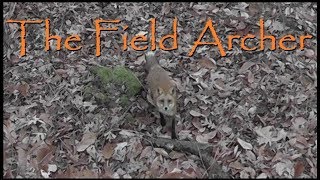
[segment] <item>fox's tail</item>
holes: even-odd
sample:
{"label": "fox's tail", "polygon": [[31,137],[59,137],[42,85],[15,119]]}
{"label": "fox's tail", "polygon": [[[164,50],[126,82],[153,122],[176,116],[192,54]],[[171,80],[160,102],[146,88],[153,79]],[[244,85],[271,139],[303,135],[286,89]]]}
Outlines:
{"label": "fox's tail", "polygon": [[149,72],[149,71],[154,65],[158,64],[158,62],[155,56],[155,53],[152,51],[148,51],[150,52],[147,52],[145,56],[146,62],[146,63],[145,67],[148,72]]}

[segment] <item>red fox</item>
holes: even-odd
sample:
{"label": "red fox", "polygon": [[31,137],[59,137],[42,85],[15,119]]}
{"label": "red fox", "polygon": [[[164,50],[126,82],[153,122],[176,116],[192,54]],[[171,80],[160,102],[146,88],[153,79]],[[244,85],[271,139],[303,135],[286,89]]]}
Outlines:
{"label": "red fox", "polygon": [[171,130],[171,138],[176,140],[175,125],[175,116],[177,111],[176,88],[174,81],[170,78],[169,73],[161,67],[155,57],[153,52],[148,52],[146,55],[146,69],[148,73],[147,78],[147,86],[153,105],[156,107],[160,114],[161,125],[163,126],[167,125],[164,116],[168,116],[172,119]]}

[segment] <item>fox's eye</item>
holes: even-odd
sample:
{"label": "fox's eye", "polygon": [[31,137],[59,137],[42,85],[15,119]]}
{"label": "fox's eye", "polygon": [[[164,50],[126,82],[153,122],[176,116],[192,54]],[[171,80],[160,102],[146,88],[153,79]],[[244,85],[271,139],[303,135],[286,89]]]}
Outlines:
{"label": "fox's eye", "polygon": [[172,100],[169,99],[168,102],[170,105],[172,102]]}
{"label": "fox's eye", "polygon": [[161,104],[164,104],[164,100],[162,98],[160,101]]}

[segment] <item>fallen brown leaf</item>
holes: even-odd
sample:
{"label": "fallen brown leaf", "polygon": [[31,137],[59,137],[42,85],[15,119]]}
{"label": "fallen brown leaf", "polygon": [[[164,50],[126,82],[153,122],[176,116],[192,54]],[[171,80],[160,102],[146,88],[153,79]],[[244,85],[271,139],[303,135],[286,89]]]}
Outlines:
{"label": "fallen brown leaf", "polygon": [[215,69],[216,67],[216,66],[209,58],[203,57],[205,58],[202,58],[198,60],[198,64],[203,68],[211,69]]}
{"label": "fallen brown leaf", "polygon": [[294,169],[294,177],[298,177],[303,173],[305,168],[303,163],[300,161],[299,161],[295,164]]}
{"label": "fallen brown leaf", "polygon": [[30,87],[26,82],[22,82],[22,84],[17,87],[17,88],[20,93],[21,94],[25,97],[28,96]]}
{"label": "fallen brown leaf", "polygon": [[104,147],[102,151],[103,156],[107,159],[110,159],[112,157],[114,150],[114,149],[116,146],[116,144],[112,143],[107,143]]}

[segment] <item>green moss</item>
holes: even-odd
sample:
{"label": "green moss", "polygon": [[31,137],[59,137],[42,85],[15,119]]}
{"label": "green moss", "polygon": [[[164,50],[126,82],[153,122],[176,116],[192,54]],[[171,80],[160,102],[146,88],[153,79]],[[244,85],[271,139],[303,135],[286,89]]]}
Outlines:
{"label": "green moss", "polygon": [[105,84],[109,83],[112,79],[112,69],[107,67],[97,67],[93,69],[93,72],[99,77],[101,81]]}
{"label": "green moss", "polygon": [[110,97],[112,96],[107,92],[114,92],[114,88],[120,88],[124,85],[126,88],[126,93],[121,95],[119,103],[123,106],[124,106],[128,105],[130,101],[129,99],[140,91],[141,87],[142,87],[141,84],[132,71],[126,68],[121,66],[116,67],[112,69],[107,67],[93,67],[91,70],[94,74],[98,76],[99,80],[102,82],[102,86],[96,85],[85,87],[84,93],[94,97],[101,102],[111,101],[114,97]]}
{"label": "green moss", "polygon": [[114,68],[113,73],[113,78],[116,83],[121,84],[123,83],[126,87],[128,91],[127,92],[128,96],[132,96],[136,94],[140,91],[141,85],[139,81],[136,77],[133,72],[121,66],[118,66]]}

